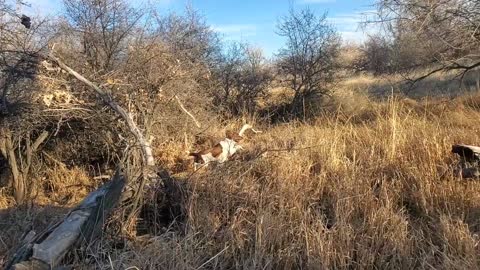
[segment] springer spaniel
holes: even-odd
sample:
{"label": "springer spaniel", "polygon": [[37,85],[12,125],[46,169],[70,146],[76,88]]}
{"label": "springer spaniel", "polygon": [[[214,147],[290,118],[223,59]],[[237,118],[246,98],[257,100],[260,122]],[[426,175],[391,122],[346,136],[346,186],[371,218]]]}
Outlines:
{"label": "springer spaniel", "polygon": [[208,166],[208,163],[213,162],[224,163],[239,150],[243,150],[242,146],[238,144],[243,140],[243,135],[246,130],[250,128],[253,132],[258,133],[262,131],[256,131],[251,125],[245,124],[242,128],[238,134],[230,130],[226,130],[226,138],[221,141],[211,148],[198,152],[192,152],[188,154],[194,157],[194,171],[201,166]]}

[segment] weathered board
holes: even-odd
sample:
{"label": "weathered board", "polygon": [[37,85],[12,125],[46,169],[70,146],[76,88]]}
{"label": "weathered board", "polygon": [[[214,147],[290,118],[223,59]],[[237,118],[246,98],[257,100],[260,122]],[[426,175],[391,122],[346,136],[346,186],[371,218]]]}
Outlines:
{"label": "weathered board", "polygon": [[4,268],[17,270],[24,269],[41,270],[57,268],[66,254],[73,248],[89,243],[97,237],[102,228],[107,216],[112,208],[117,204],[125,184],[125,177],[117,171],[110,182],[105,184],[98,189],[90,193],[80,204],[67,214],[64,219],[48,228],[44,232],[37,234],[30,232],[25,239],[23,245],[19,248]]}

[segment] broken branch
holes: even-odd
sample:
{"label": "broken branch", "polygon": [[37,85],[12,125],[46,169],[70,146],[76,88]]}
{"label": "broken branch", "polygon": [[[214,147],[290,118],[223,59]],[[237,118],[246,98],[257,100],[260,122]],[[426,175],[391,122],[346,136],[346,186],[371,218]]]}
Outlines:
{"label": "broken branch", "polygon": [[200,124],[196,119],[183,105],[177,95],[173,96],[176,98],[177,102],[182,110],[189,116],[190,116],[195,123],[198,128],[201,128],[201,125]]}

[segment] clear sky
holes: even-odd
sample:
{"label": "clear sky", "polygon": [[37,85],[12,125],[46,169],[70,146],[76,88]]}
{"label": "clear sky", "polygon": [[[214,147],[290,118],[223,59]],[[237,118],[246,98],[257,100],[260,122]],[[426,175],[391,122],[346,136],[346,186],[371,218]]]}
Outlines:
{"label": "clear sky", "polygon": [[[328,20],[334,25],[345,40],[354,41],[362,41],[366,36],[358,26],[358,22],[364,18],[363,14],[372,12],[374,0],[144,0],[131,0],[132,4],[138,5],[147,1],[152,3],[165,13],[172,11],[181,13],[184,9],[188,2],[204,16],[209,24],[227,40],[245,41],[263,49],[267,56],[273,55],[283,44],[283,40],[275,34],[275,27],[279,17],[288,13],[288,9],[291,5],[295,8],[309,7],[320,14],[326,11],[328,12]],[[62,6],[62,0],[27,0],[32,6],[23,12],[47,14],[60,12]]]}

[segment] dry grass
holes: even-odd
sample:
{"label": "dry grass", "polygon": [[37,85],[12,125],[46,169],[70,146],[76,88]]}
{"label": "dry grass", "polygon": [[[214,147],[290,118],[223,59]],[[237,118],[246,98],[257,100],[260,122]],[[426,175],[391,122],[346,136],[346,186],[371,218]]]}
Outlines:
{"label": "dry grass", "polygon": [[[186,183],[189,196],[185,203],[188,214],[185,231],[170,230],[159,236],[127,242],[123,249],[112,249],[106,242],[95,260],[78,262],[79,268],[124,269],[221,269],[413,269],[480,269],[479,255],[480,211],[480,182],[459,180],[453,175],[452,168],[456,161],[450,150],[451,144],[457,143],[480,144],[480,95],[458,97],[452,101],[439,99],[419,101],[390,97],[386,102],[376,102],[365,99],[355,113],[339,111],[318,117],[314,123],[307,124],[294,122],[273,126],[263,126],[264,133],[250,136],[243,153],[236,160],[201,171],[182,181]],[[167,153],[161,156],[165,163],[173,166],[184,157],[184,142],[178,142],[177,158]],[[57,180],[51,179],[49,183],[58,190],[65,189],[68,183],[57,186],[64,178],[77,179],[82,177],[72,172],[63,171]],[[211,134],[221,134],[223,130],[213,130]],[[9,231],[2,228],[2,235]],[[240,123],[229,123],[233,127]],[[172,145],[164,149],[175,149]]]}
{"label": "dry grass", "polygon": [[[362,74],[350,77],[340,82],[334,89],[337,92],[353,92],[365,94],[376,98],[383,99],[391,94],[392,90],[396,93],[400,93],[410,98],[420,99],[427,97],[437,97],[442,96],[449,97],[462,95],[473,92],[480,91],[480,70],[474,70],[464,75],[463,80],[454,73],[436,73],[418,82],[413,87],[406,83],[406,78],[399,74],[378,76],[374,76],[370,74]],[[410,78],[417,78],[427,73],[426,71],[420,70],[407,75]]]}
{"label": "dry grass", "polygon": [[135,266],[141,269],[293,269],[297,268],[320,269],[348,268],[361,269],[384,268],[393,269],[476,269],[480,267],[478,242],[480,205],[480,184],[474,181],[461,181],[454,177],[451,168],[455,163],[454,157],[449,153],[451,144],[458,142],[480,144],[478,119],[480,113],[472,104],[480,98],[468,97],[449,102],[433,101],[420,103],[392,98],[387,103],[370,103],[363,116],[352,117],[341,115],[320,117],[315,124],[293,123],[272,127],[265,133],[251,138],[244,153],[237,160],[200,172],[187,180],[190,197],[186,204],[188,211],[187,229],[184,235],[174,232],[151,239],[148,243],[113,252],[111,266],[116,269]]}

